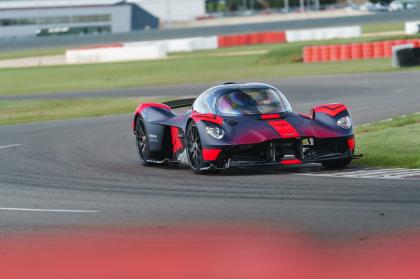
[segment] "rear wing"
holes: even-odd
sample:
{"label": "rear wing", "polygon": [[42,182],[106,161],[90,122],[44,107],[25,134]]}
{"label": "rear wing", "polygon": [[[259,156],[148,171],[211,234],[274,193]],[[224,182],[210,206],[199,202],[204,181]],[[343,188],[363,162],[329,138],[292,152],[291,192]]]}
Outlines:
{"label": "rear wing", "polygon": [[192,106],[195,100],[195,98],[187,98],[189,99],[184,99],[174,100],[162,103],[168,106],[172,109],[187,107],[188,107]]}

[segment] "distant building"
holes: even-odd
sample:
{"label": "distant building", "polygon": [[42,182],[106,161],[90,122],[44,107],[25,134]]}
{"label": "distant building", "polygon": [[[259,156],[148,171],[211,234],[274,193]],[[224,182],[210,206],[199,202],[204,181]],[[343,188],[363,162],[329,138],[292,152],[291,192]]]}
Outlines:
{"label": "distant building", "polygon": [[0,38],[10,37],[45,36],[76,34],[89,34],[108,33],[127,32],[138,30],[155,28],[159,28],[159,18],[140,6],[134,3],[128,3],[124,1],[60,0],[50,1],[44,1],[0,1]]}
{"label": "distant building", "polygon": [[177,21],[190,21],[203,16],[206,14],[205,0],[130,0],[130,2],[138,3],[141,7],[159,18],[162,22]]}

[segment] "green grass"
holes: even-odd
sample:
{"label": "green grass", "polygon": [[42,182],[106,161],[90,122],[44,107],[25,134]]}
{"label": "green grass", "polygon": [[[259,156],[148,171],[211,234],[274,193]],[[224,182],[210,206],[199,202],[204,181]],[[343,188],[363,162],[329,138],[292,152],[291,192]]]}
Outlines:
{"label": "green grass", "polygon": [[[67,66],[56,66],[37,68],[5,69],[0,70],[1,85],[0,90],[0,96],[27,95],[74,91],[86,91],[100,89],[128,88],[154,85],[206,82],[217,82],[229,80],[237,80],[290,77],[316,75],[396,71],[401,69],[393,69],[389,59],[383,59],[356,61],[306,64],[299,63],[267,64],[257,63],[259,57],[255,55],[248,56],[216,57],[206,57],[190,59],[181,59],[139,62]],[[410,70],[420,70],[419,66]]]}
{"label": "green grass", "polygon": [[203,50],[191,52],[185,52],[173,53],[169,55],[172,58],[177,58],[181,59],[190,58],[201,58],[207,56],[216,56],[214,55],[233,53],[242,52],[247,51],[245,52],[260,51],[269,51],[277,48],[284,44],[261,44],[257,45],[253,45],[233,47],[224,48],[211,50]]}
{"label": "green grass", "polygon": [[394,118],[394,119],[375,123],[358,127],[356,135],[357,149],[357,153],[363,153],[364,157],[356,162],[356,164],[378,167],[393,167],[416,168],[420,168],[420,113],[407,116]]}
{"label": "green grass", "polygon": [[0,125],[20,124],[43,121],[69,119],[75,118],[90,117],[119,114],[133,112],[138,104],[142,102],[157,101],[161,102],[167,100],[164,98],[155,99],[147,98],[103,98],[99,99],[82,99],[60,100],[29,100],[7,101],[0,101]]}
{"label": "green grass", "polygon": [[362,29],[362,33],[377,33],[381,32],[398,31],[404,31],[405,25],[404,27],[405,22],[400,21],[396,21],[392,22],[393,21],[389,22],[373,23],[361,25]]}
{"label": "green grass", "polygon": [[22,58],[29,57],[42,56],[46,56],[64,54],[67,48],[35,48],[35,49],[13,50],[1,50],[0,53],[0,60],[3,59],[9,59]]}

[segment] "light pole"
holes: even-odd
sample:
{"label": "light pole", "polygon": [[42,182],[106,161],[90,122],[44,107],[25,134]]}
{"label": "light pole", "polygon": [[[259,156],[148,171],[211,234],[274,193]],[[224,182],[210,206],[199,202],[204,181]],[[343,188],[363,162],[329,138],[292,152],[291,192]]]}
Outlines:
{"label": "light pole", "polygon": [[166,20],[167,22],[167,26],[169,27],[171,20],[171,5],[170,0],[166,0],[167,16],[166,14],[167,18]]}
{"label": "light pole", "polygon": [[71,0],[70,3],[70,25],[72,25],[74,21],[73,14],[73,0]]}

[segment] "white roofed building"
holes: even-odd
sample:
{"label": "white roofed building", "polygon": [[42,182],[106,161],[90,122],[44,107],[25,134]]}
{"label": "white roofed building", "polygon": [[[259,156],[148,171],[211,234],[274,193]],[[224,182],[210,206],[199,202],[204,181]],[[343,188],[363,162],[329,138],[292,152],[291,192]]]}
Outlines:
{"label": "white roofed building", "polygon": [[173,21],[189,21],[205,14],[205,0],[131,0],[127,1],[109,0],[15,0],[13,1],[0,1],[0,38],[38,36],[38,37],[74,34],[85,35],[103,33],[109,33],[128,32],[137,30],[159,28],[163,24]]}
{"label": "white roofed building", "polygon": [[190,21],[202,16],[206,14],[205,0],[129,0],[132,2],[138,3],[141,7],[158,17],[162,21]]}

